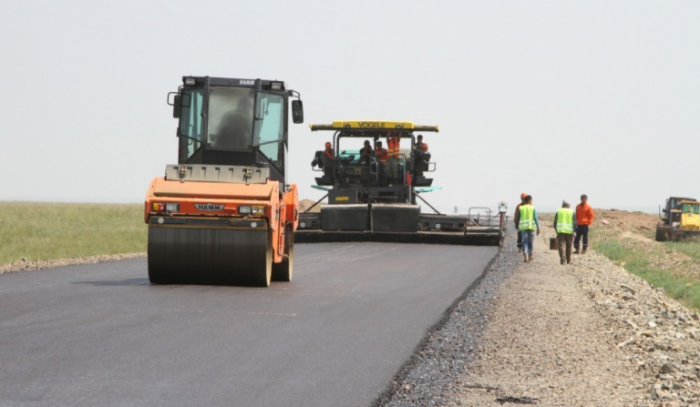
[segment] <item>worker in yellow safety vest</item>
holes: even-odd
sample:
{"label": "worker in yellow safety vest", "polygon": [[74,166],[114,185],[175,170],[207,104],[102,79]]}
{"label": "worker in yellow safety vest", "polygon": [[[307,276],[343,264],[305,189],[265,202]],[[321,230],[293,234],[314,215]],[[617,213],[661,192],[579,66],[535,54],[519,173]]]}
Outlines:
{"label": "worker in yellow safety vest", "polygon": [[527,195],[524,200],[524,203],[520,205],[519,211],[516,215],[515,221],[517,229],[521,231],[524,257],[525,263],[529,262],[532,258],[535,233],[539,236],[540,230],[538,216],[535,208],[532,204],[532,195]]}
{"label": "worker in yellow safety vest", "polygon": [[553,223],[553,226],[557,234],[558,248],[560,260],[560,264],[571,264],[571,258],[574,234],[574,230],[576,223],[576,217],[568,202],[562,201],[562,207],[556,212]]}

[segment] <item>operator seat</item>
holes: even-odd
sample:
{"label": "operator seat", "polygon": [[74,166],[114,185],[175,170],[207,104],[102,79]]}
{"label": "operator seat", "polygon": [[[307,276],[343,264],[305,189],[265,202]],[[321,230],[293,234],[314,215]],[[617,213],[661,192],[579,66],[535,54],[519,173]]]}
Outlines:
{"label": "operator seat", "polygon": [[415,152],[414,171],[414,175],[413,182],[414,186],[431,186],[433,179],[431,178],[426,178],[423,173],[429,169],[429,164],[431,156],[430,152],[417,151]]}

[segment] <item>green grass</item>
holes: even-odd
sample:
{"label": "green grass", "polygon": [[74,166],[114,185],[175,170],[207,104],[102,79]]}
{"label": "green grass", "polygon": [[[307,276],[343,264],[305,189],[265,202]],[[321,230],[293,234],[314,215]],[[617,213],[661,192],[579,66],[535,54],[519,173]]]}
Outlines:
{"label": "green grass", "polygon": [[675,278],[669,271],[651,267],[647,258],[649,252],[628,247],[619,241],[613,240],[603,240],[593,244],[593,248],[598,252],[621,265],[630,272],[642,278],[655,287],[662,287],[668,296],[683,302],[687,305],[700,310],[700,281],[684,278]]}
{"label": "green grass", "polygon": [[685,254],[692,258],[700,260],[700,238],[695,238],[680,242],[664,242],[664,245],[669,248]]}
{"label": "green grass", "polygon": [[34,261],[111,254],[142,252],[146,251],[147,235],[147,227],[143,220],[143,206],[139,204],[80,204],[24,202],[0,202],[0,265],[24,259]]}

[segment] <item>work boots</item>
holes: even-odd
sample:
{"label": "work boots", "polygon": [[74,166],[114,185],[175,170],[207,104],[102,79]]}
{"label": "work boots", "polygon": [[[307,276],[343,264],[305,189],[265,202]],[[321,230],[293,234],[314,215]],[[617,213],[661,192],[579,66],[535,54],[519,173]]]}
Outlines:
{"label": "work boots", "polygon": [[577,248],[575,248],[574,254],[580,254],[580,250],[577,246]]}
{"label": "work boots", "polygon": [[531,257],[532,256],[526,253],[524,253],[524,262],[527,263],[530,261]]}
{"label": "work boots", "polygon": [[582,254],[586,254],[587,250],[588,249],[582,249],[584,250],[580,253]]}

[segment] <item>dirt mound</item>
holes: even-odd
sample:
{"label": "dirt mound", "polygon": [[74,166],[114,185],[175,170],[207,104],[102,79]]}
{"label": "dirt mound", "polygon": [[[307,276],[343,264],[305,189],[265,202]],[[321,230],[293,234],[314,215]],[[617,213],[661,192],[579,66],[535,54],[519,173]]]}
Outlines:
{"label": "dirt mound", "polygon": [[[700,275],[700,265],[696,260],[685,254],[672,249],[660,242],[655,241],[655,234],[656,226],[659,220],[659,216],[638,212],[631,212],[613,209],[609,210],[595,209],[596,219],[593,226],[596,240],[603,242],[608,241],[614,241],[619,242],[631,250],[644,252],[649,267],[667,271],[677,278],[685,278],[689,277],[696,278]],[[623,261],[620,266],[625,266]]]}
{"label": "dirt mound", "polygon": [[[596,221],[596,226],[605,226],[619,229],[623,232],[626,231],[651,236],[655,233],[657,223],[659,219],[658,216],[640,212],[630,212],[622,210],[612,209],[595,209]],[[605,222],[609,222],[606,226]]]}
{"label": "dirt mound", "polygon": [[[304,199],[299,201],[299,212],[302,213],[304,212],[313,205],[316,201],[307,199]],[[326,204],[322,202],[315,206],[310,212],[315,213],[321,212],[320,211],[321,206],[325,205]]]}

